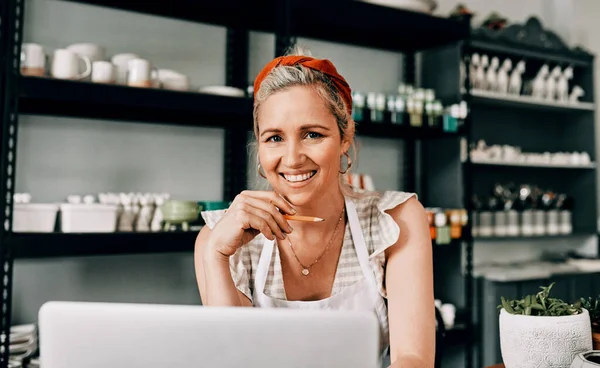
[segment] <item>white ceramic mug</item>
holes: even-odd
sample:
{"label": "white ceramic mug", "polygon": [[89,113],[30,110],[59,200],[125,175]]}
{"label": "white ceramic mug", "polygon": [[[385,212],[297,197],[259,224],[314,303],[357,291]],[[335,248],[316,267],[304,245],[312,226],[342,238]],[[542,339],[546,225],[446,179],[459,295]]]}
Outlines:
{"label": "white ceramic mug", "polygon": [[115,66],[111,63],[107,61],[96,61],[92,63],[92,69],[91,78],[92,82],[98,83],[102,83],[113,84],[116,82],[116,70]]}
{"label": "white ceramic mug", "polygon": [[66,49],[74,52],[82,56],[87,56],[90,60],[90,62],[105,60],[105,52],[104,47],[93,43],[76,43],[78,44],[73,44],[67,47]]}
{"label": "white ceramic mug", "polygon": [[[61,79],[81,80],[89,76],[91,72],[91,63],[88,57],[80,55],[72,51],[64,49],[58,49],[54,52],[54,56],[52,64],[51,74],[54,78]],[[85,63],[85,70],[80,73],[79,62],[82,61]]]}
{"label": "white ceramic mug", "polygon": [[188,76],[169,69],[158,69],[158,78],[160,81],[162,88],[169,90],[184,91],[189,91],[189,78]]}
{"label": "white ceramic mug", "polygon": [[44,76],[46,67],[46,55],[43,46],[33,43],[24,43],[21,47],[21,65],[20,63],[21,74],[31,76]]}
{"label": "white ceramic mug", "polygon": [[158,71],[148,60],[137,58],[138,59],[133,59],[128,62],[128,66],[127,85],[134,87],[138,87],[149,88],[158,86],[159,82],[158,79]]}
{"label": "white ceramic mug", "polygon": [[130,60],[141,58],[137,54],[131,53],[122,53],[114,55],[111,59],[112,64],[114,64],[116,68],[117,79],[117,83],[122,84],[127,84],[128,66]]}

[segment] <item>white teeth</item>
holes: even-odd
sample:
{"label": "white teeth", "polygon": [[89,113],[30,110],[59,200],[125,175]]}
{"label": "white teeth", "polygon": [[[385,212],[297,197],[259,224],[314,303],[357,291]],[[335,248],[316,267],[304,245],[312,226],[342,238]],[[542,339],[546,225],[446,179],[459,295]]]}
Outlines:
{"label": "white teeth", "polygon": [[286,175],[284,174],[285,179],[291,182],[299,182],[307,180],[313,176],[316,172],[317,171],[311,171],[313,172],[303,174],[301,175]]}

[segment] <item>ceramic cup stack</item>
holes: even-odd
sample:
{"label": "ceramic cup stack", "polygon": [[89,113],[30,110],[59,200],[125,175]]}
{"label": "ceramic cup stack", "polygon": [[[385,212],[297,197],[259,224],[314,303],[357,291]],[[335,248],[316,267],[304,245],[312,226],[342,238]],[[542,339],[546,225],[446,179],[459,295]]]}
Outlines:
{"label": "ceramic cup stack", "polygon": [[37,327],[33,324],[27,324],[23,325],[11,326],[10,341],[10,359],[13,360],[20,361],[33,355],[37,352],[38,347],[37,336]]}
{"label": "ceramic cup stack", "polygon": [[109,58],[105,47],[91,42],[82,42],[55,49],[35,43],[22,43],[20,73],[27,76],[44,77],[50,77],[59,79],[91,82],[105,84],[115,84],[133,87],[150,88],[160,88],[178,91],[190,91],[190,77],[177,71],[169,69],[160,69],[151,61],[135,53],[128,52],[115,54]]}

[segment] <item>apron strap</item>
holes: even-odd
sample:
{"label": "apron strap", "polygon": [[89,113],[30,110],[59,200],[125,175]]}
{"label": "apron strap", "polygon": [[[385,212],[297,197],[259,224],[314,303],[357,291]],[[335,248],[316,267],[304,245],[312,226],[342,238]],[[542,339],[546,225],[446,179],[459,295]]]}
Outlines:
{"label": "apron strap", "polygon": [[375,277],[369,263],[369,259],[367,247],[361,227],[356,208],[353,202],[349,200],[346,200],[346,209],[355,249],[360,266],[366,279],[374,285],[376,285]]}
{"label": "apron strap", "polygon": [[260,294],[264,293],[264,288],[265,286],[274,247],[274,240],[269,240],[265,238],[265,240],[257,268],[255,278],[255,291]]}

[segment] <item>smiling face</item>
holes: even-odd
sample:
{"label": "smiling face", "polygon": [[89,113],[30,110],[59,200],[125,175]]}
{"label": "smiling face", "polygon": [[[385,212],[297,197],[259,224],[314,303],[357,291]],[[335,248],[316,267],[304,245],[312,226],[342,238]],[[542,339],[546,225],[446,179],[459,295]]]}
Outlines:
{"label": "smiling face", "polygon": [[259,126],[258,137],[259,160],[267,178],[274,190],[296,206],[309,205],[320,198],[340,191],[339,184],[340,157],[348,150],[350,143],[342,140],[336,119],[314,88],[303,86],[295,86],[275,93],[262,102],[258,115]]}

